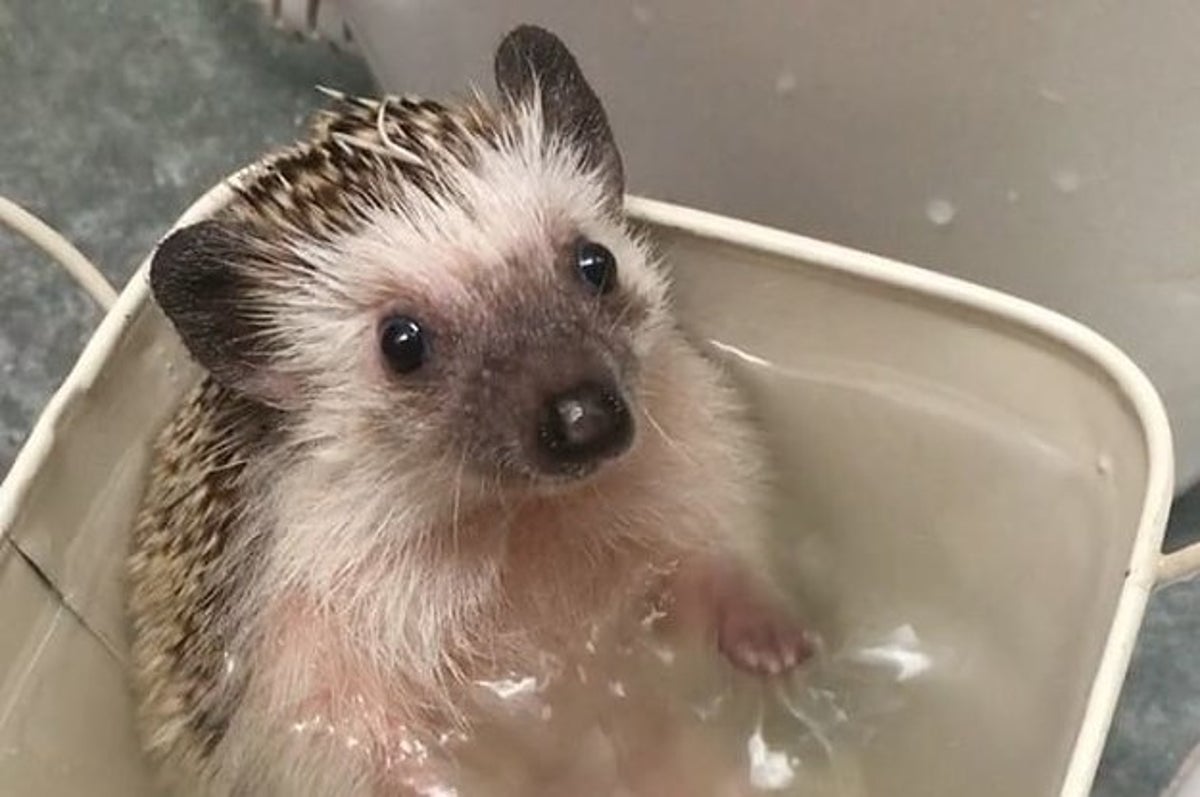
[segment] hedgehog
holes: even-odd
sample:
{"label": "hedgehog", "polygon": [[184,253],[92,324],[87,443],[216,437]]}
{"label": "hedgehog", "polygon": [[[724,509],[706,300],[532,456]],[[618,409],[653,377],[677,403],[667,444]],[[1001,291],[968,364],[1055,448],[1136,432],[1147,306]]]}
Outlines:
{"label": "hedgehog", "polygon": [[[233,201],[210,218],[172,232],[156,247],[149,273],[152,295],[204,375],[160,435],[127,567],[133,679],[142,744],[168,785],[214,795],[449,795],[453,757],[434,754],[487,721],[490,709],[477,687],[515,673],[550,681],[595,649],[603,630],[645,626],[644,607],[736,669],[765,680],[796,667],[811,651],[811,641],[767,575],[764,453],[746,407],[723,371],[692,342],[672,315],[665,267],[623,211],[624,173],[606,113],[564,42],[544,29],[522,25],[503,38],[494,56],[496,100],[476,91],[450,104],[412,97],[358,98],[335,93],[301,142],[264,160],[236,182]],[[586,794],[586,787],[525,787],[514,793]]]}

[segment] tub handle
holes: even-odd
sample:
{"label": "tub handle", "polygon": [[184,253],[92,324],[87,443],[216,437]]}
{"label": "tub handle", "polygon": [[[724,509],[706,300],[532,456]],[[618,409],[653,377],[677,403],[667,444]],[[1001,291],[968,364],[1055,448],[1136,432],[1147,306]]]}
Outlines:
{"label": "tub handle", "polygon": [[67,272],[86,293],[105,311],[110,310],[117,297],[117,292],[96,267],[75,247],[60,234],[44,222],[14,202],[0,195],[0,221],[41,250]]}
{"label": "tub handle", "polygon": [[1181,549],[1164,555],[1160,558],[1157,573],[1157,583],[1161,586],[1186,580],[1200,574],[1200,541]]}

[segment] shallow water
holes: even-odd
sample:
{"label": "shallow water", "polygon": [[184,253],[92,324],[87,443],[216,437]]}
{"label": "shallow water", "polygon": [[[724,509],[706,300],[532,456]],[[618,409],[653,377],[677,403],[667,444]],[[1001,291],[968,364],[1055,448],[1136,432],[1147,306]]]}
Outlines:
{"label": "shallow water", "polygon": [[[1055,793],[1069,756],[1111,604],[1096,599],[1095,580],[1104,573],[1119,575],[1126,549],[1118,533],[1113,458],[1106,449],[1044,433],[1037,424],[964,392],[868,364],[813,359],[802,369],[786,369],[726,344],[714,348],[736,368],[769,425],[774,415],[772,446],[777,474],[776,560],[799,609],[824,641],[819,655],[789,677],[767,681],[732,672],[713,651],[667,651],[651,640],[627,660],[621,681],[588,686],[610,712],[609,725],[572,738],[594,761],[612,764],[632,745],[640,770],[614,776],[602,766],[581,775],[571,794],[800,795],[915,797],[1003,797]],[[463,794],[509,795],[492,769]],[[658,768],[678,774],[639,788],[637,778]],[[529,712],[530,722],[545,722],[545,713]],[[664,704],[672,723],[659,724]]]}
{"label": "shallow water", "polygon": [[[802,369],[785,369],[726,345],[723,355],[736,360],[766,419],[788,417],[772,427],[779,479],[778,555],[794,568],[796,597],[836,653],[821,661],[802,697],[812,700],[828,682],[846,719],[830,726],[829,746],[842,769],[855,773],[852,785],[827,785],[830,794],[870,794],[891,797],[1005,797],[1054,793],[1069,754],[1109,607],[1095,599],[1094,579],[1107,571],[1118,584],[1124,551],[1115,530],[1111,456],[1041,433],[1035,424],[970,395],[871,364],[812,360]],[[802,764],[821,759],[810,751]]]}
{"label": "shallow water", "polygon": [[855,797],[868,794],[861,761],[881,718],[904,710],[908,686],[927,672],[931,663],[912,627],[906,626],[840,651],[824,651],[789,675],[766,679],[736,671],[712,652],[646,632],[593,642],[594,660],[475,683],[491,715],[468,733],[445,734],[437,744],[420,747],[416,758],[452,761],[448,776],[423,780],[420,794],[501,797],[544,795],[679,797],[775,795],[803,797]]}

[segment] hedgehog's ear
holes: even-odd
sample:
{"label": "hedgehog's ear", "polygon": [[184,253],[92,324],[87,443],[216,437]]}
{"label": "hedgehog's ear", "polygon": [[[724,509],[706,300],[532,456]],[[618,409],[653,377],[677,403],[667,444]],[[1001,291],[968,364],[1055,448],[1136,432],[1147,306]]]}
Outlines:
{"label": "hedgehog's ear", "polygon": [[582,152],[587,166],[600,169],[611,197],[618,209],[623,201],[624,186],[623,166],[603,107],[584,77],[574,57],[562,41],[553,34],[538,27],[526,25],[514,29],[500,43],[495,56],[494,67],[497,86],[511,103],[526,103],[538,96],[547,132],[562,137]]}
{"label": "hedgehog's ear", "polygon": [[190,353],[218,381],[227,387],[263,403],[281,407],[287,405],[291,396],[284,379],[273,371],[261,321],[262,313],[254,313],[249,282],[244,270],[250,254],[246,239],[233,225],[215,221],[203,221],[174,232],[158,245],[150,264],[150,282],[153,295],[179,334]]}

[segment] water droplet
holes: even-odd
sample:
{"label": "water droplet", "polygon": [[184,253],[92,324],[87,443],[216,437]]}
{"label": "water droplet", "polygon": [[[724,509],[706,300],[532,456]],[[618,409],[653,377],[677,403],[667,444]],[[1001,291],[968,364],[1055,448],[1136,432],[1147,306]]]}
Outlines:
{"label": "water droplet", "polygon": [[955,206],[948,200],[941,198],[930,199],[926,206],[926,215],[930,222],[936,226],[943,227],[949,225],[954,219],[957,213]]}
{"label": "water droplet", "polygon": [[1111,456],[1107,454],[1101,454],[1098,458],[1096,464],[1096,469],[1099,474],[1104,475],[1110,475],[1113,469],[1113,461]]}
{"label": "water droplet", "polygon": [[670,648],[663,646],[653,646],[652,651],[658,660],[665,666],[672,666],[675,660],[675,652]]}
{"label": "water droplet", "polygon": [[778,74],[775,80],[774,87],[775,92],[780,95],[788,95],[795,91],[798,83],[796,75],[790,70],[784,70]]}
{"label": "water droplet", "polygon": [[465,743],[469,740],[469,736],[461,730],[442,731],[438,736],[438,742],[443,748],[453,743],[458,744]]}
{"label": "water droplet", "polygon": [[654,20],[654,10],[643,4],[634,4],[631,10],[633,18],[639,25],[648,26],[652,24]]}
{"label": "water droplet", "polygon": [[1011,189],[1007,191],[1006,196],[1007,201],[1014,204],[1018,202],[1020,198],[1020,194],[1016,189]]}
{"label": "water droplet", "polygon": [[1066,103],[1066,99],[1062,94],[1051,88],[1046,86],[1040,86],[1038,89],[1038,95],[1048,102],[1061,105]]}
{"label": "water droplet", "polygon": [[626,698],[626,693],[624,685],[619,681],[613,681],[609,683],[609,690],[612,695],[619,698]]}
{"label": "water droplet", "polygon": [[1081,178],[1079,174],[1073,170],[1067,169],[1059,169],[1054,172],[1052,176],[1052,180],[1057,189],[1064,193],[1073,193],[1078,190],[1081,184]]}

